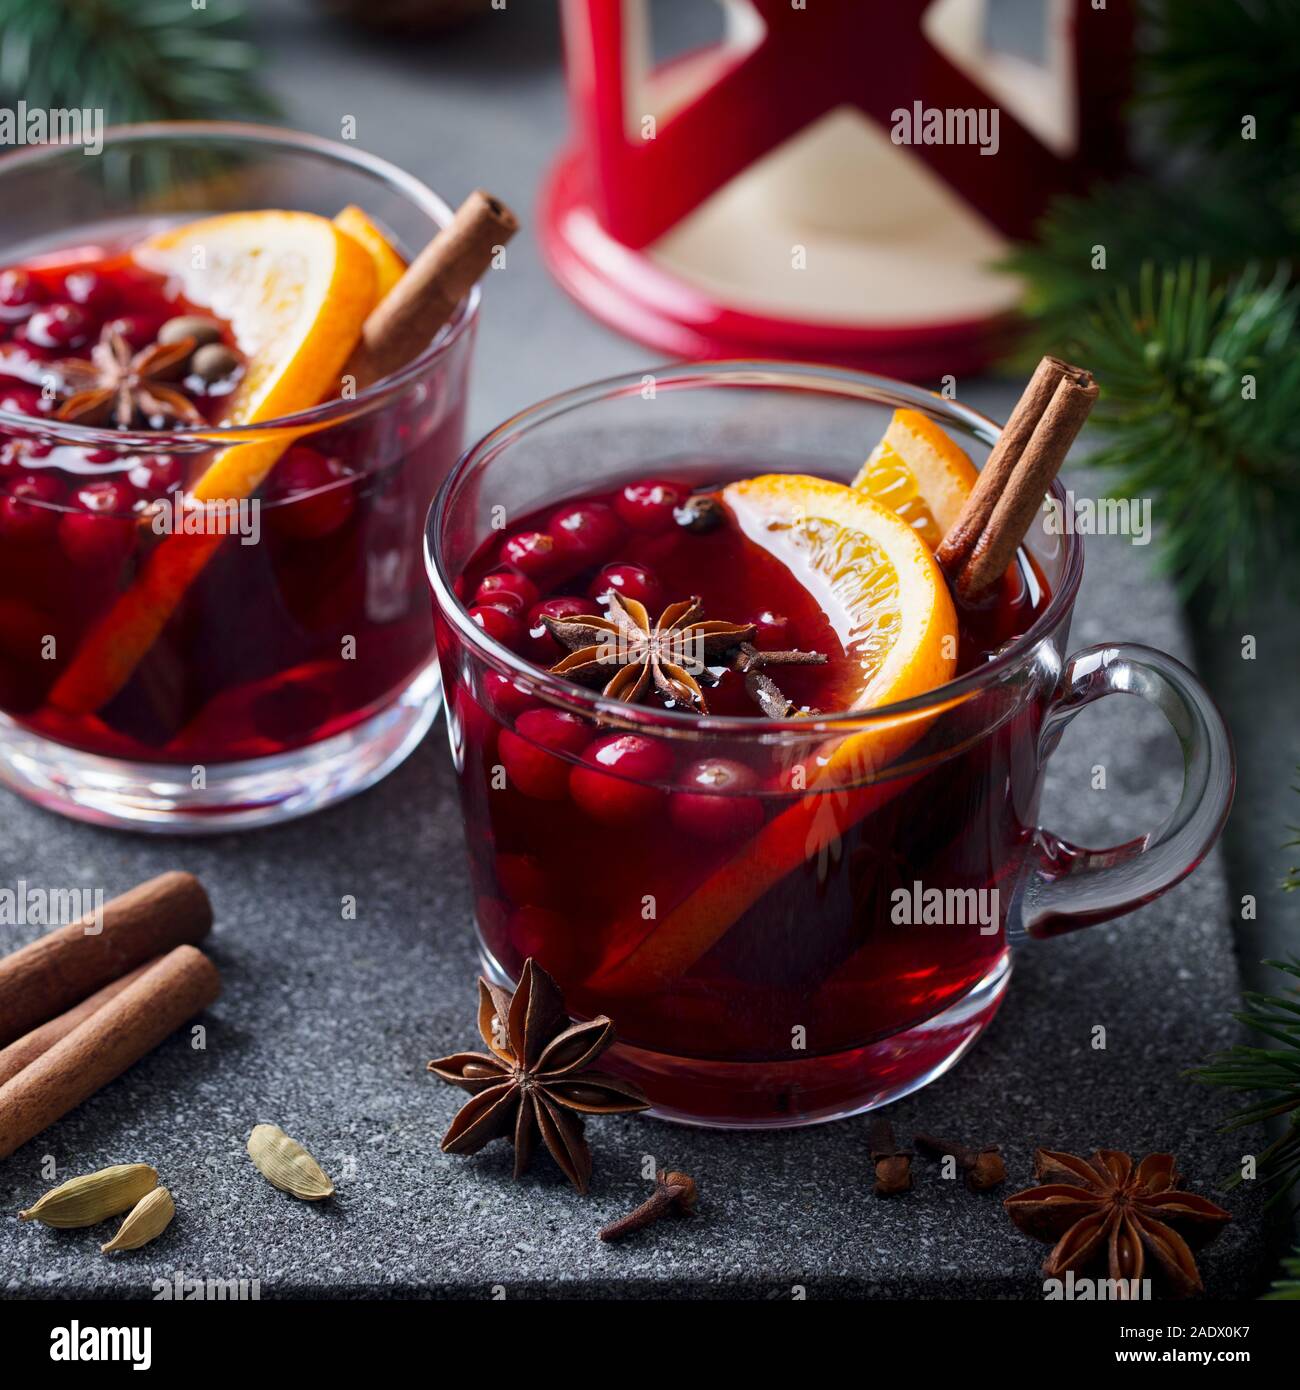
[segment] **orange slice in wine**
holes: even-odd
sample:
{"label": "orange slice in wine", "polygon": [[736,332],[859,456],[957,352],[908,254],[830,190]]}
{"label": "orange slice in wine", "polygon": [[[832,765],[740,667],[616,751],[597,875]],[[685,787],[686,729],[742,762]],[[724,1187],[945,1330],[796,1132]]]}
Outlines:
{"label": "orange slice in wine", "polygon": [[[925,693],[949,681],[956,670],[957,618],[948,588],[931,551],[911,523],[861,491],[809,476],[771,475],[731,484],[721,494],[734,526],[786,564],[821,605],[857,666],[853,689],[842,693],[844,712],[865,711]],[[593,988],[621,992],[655,989],[684,972],[754,903],[793,869],[825,855],[848,827],[898,794],[915,776],[879,777],[930,726],[933,711],[876,720],[829,738],[807,759],[806,794],[770,822],[732,859],[713,872],[647,933],[630,953],[592,979]]]}
{"label": "orange slice in wine", "polygon": [[[230,323],[245,360],[245,372],[228,402],[223,425],[258,424],[306,409],[339,392],[342,370],[376,301],[376,271],[372,253],[324,217],[299,212],[260,211],[225,215],[166,230],[142,243],[133,254],[145,268],[173,277],[187,300]],[[151,553],[134,582],[86,637],[50,693],[51,704],[68,713],[96,711],[120,690],[155,641],[187,590],[226,537],[213,533],[167,536]],[[235,501],[252,497],[294,437],[289,434],[221,449],[189,492],[198,502]]]}
{"label": "orange slice in wine", "polygon": [[852,484],[907,521],[933,552],[952,527],[977,481],[977,471],[964,451],[931,418],[916,410],[896,409],[887,430],[866,461]]}
{"label": "orange slice in wine", "polygon": [[406,270],[406,263],[385,235],[360,207],[350,204],[334,217],[334,225],[358,241],[371,257],[376,273],[376,303],[384,298],[395,286]]}

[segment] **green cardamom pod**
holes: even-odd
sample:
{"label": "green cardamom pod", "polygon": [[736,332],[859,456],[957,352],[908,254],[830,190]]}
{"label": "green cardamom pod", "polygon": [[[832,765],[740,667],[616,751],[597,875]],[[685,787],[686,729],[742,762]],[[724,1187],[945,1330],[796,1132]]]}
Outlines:
{"label": "green cardamom pod", "polygon": [[164,1187],[158,1186],[146,1194],[132,1209],[111,1241],[101,1245],[101,1253],[138,1249],[165,1231],[175,1214],[175,1204],[170,1192]]}
{"label": "green cardamom pod", "polygon": [[254,1128],[247,1143],[248,1152],[254,1164],[275,1187],[303,1200],[314,1201],[333,1196],[334,1184],[307,1151],[276,1125],[262,1124]]}
{"label": "green cardamom pod", "polygon": [[81,1228],[97,1224],[132,1207],[147,1193],[157,1186],[158,1174],[152,1166],[145,1164],[114,1165],[92,1173],[75,1177],[46,1193],[30,1208],[19,1213],[21,1221],[37,1220],[48,1226],[63,1229]]}

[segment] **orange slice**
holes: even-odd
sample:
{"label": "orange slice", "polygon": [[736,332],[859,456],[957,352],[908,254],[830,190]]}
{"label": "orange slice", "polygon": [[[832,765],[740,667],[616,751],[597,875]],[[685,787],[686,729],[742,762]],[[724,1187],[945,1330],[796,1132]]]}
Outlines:
{"label": "orange slice", "polygon": [[[257,424],[312,407],[338,391],[341,371],[376,300],[376,273],[372,256],[358,241],[323,217],[299,212],[263,211],[225,215],[166,230],[135,249],[136,258],[150,270],[174,276],[186,298],[229,323],[246,360],[244,376],[230,398],[222,424]],[[49,694],[52,704],[70,713],[88,713],[101,707],[120,690],[155,641],[187,590],[226,537],[213,533],[168,535],[152,552],[135,580],[87,636]],[[229,447],[217,453],[189,493],[198,501],[238,501],[254,494],[294,436],[284,436]]]}
{"label": "orange slice", "polygon": [[387,295],[405,273],[406,263],[385,235],[358,205],[347,205],[333,220],[335,226],[351,236],[362,245],[370,256],[376,272],[376,303]]}
{"label": "orange slice", "polygon": [[[846,711],[863,711],[924,693],[950,680],[956,668],[957,618],[947,585],[929,548],[908,522],[861,491],[810,476],[770,475],[729,485],[721,495],[733,521],[744,533],[785,563],[819,602],[861,669],[857,691],[845,705]],[[828,741],[808,760],[807,794],[771,821],[731,860],[696,887],[651,930],[630,953],[592,979],[592,987],[613,992],[652,990],[687,970],[752,905],[788,873],[811,860],[823,861],[849,826],[898,795],[916,776],[876,779],[930,726],[933,711],[879,721]]]}
{"label": "orange slice", "polygon": [[852,483],[909,522],[933,552],[955,522],[977,479],[977,471],[964,451],[929,417],[916,410],[896,409],[885,433]]}

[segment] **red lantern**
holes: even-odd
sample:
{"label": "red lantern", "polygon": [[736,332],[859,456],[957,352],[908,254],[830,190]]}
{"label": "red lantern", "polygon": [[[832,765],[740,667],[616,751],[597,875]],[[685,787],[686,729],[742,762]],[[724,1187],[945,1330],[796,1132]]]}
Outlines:
{"label": "red lantern", "polygon": [[849,364],[916,378],[972,370],[999,350],[1019,287],[991,266],[1015,238],[1024,237],[1052,194],[1079,188],[1122,162],[1120,106],[1127,89],[1133,17],[1126,0],[1045,0],[1046,63],[992,51],[983,39],[987,0],[722,0],[728,28],[723,41],[652,70],[646,58],[648,14],[643,0],[563,0],[568,77],[577,138],[550,174],[543,207],[543,246],[552,270],[563,286],[600,319],[661,350],[681,357],[790,356]]}

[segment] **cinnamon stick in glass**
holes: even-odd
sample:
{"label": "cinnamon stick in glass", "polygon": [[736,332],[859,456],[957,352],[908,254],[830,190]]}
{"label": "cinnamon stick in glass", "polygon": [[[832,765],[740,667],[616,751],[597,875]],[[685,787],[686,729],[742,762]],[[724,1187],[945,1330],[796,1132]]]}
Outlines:
{"label": "cinnamon stick in glass", "polygon": [[219,997],[220,979],[215,966],[195,946],[178,946],[0,1088],[0,1160],[9,1155],[109,1083]]}
{"label": "cinnamon stick in glass", "polygon": [[371,312],[363,326],[362,338],[344,371],[355,378],[358,391],[403,367],[423,351],[454,313],[489,266],[496,251],[513,237],[520,224],[505,203],[478,189],[459,206],[452,221],[437,234],[414,259],[398,283]]}
{"label": "cinnamon stick in glass", "polygon": [[1097,399],[1097,387],[1090,373],[1053,357],[1043,357],[1009,419],[958,518],[935,554],[953,588],[962,599],[972,599],[991,588],[1010,565],[1052,482]]}
{"label": "cinnamon stick in glass", "polygon": [[145,882],[104,904],[101,923],[90,917],[58,929],[0,959],[0,1048],[56,1017],[145,962],[183,944],[201,941],[212,927],[212,906],[200,882],[191,874],[173,871]]}

